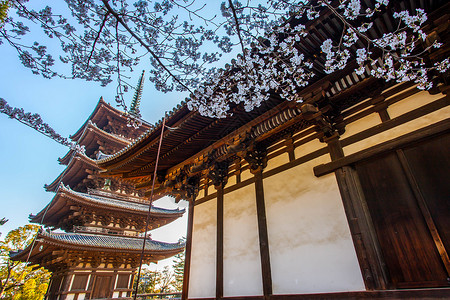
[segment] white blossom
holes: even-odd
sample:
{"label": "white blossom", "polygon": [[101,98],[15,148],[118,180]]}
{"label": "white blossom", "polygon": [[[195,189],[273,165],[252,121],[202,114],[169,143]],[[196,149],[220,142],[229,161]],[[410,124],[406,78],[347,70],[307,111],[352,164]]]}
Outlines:
{"label": "white blossom", "polygon": [[435,67],[439,72],[443,73],[447,71],[450,67],[450,62],[449,58],[447,58],[442,61],[438,63],[435,63]]}
{"label": "white blossom", "polygon": [[[298,93],[306,86],[315,75],[313,71],[314,61],[307,60],[297,46],[302,43],[302,38],[308,34],[304,24],[292,25],[288,22],[269,33],[263,43],[258,43],[252,51],[247,51],[246,57],[240,56],[234,61],[232,74],[223,75],[217,82],[211,81],[204,85],[213,87],[212,89],[202,88],[200,93],[195,93],[190,101],[199,107],[200,113],[213,117],[223,117],[227,115],[228,105],[220,102],[242,104],[245,111],[250,111],[268,99],[271,92],[275,92],[283,98],[289,101],[299,101]],[[367,33],[375,24],[365,19],[380,11],[381,6],[387,6],[390,2],[386,0],[377,0],[372,8],[363,6],[364,2],[356,0],[341,0],[338,8],[342,13],[338,16],[348,21],[357,19],[360,25],[356,27],[345,25],[339,42],[339,37],[326,39],[321,43],[320,48],[324,62],[324,72],[329,74],[346,67],[350,58],[354,57],[358,66],[354,70],[359,75],[364,74],[367,69],[367,64],[372,64],[370,75],[388,81],[414,81],[420,88],[427,89],[431,87],[427,72],[433,68],[443,73],[449,69],[449,59],[437,63],[431,68],[426,67],[421,59],[413,56],[413,52],[418,44],[418,40],[427,38],[420,28],[427,16],[422,10],[417,10],[416,16],[410,16],[408,12],[400,12],[394,16],[399,20],[398,28],[390,32],[385,32],[381,38],[373,39]],[[316,7],[310,6],[305,8],[304,13],[309,20],[317,19],[320,12]],[[377,61],[371,55],[379,52],[383,53]],[[329,1],[324,0],[319,3],[324,7],[331,5]],[[428,48],[439,47],[440,43],[436,42]],[[361,42],[365,45],[362,49]]]}

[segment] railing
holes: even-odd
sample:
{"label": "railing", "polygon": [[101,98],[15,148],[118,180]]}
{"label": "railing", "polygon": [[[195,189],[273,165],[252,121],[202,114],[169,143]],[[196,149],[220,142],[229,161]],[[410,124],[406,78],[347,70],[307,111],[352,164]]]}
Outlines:
{"label": "railing", "polygon": [[142,294],[138,294],[136,299],[142,300],[157,299],[181,299],[182,292],[176,292],[174,293],[152,293]]}
{"label": "railing", "polygon": [[[73,226],[73,232],[95,233],[99,233],[111,235],[126,236],[142,238],[144,237],[144,233],[132,233],[120,231],[114,231],[114,229],[103,228],[99,227],[78,226]],[[151,236],[147,236],[148,239]]]}

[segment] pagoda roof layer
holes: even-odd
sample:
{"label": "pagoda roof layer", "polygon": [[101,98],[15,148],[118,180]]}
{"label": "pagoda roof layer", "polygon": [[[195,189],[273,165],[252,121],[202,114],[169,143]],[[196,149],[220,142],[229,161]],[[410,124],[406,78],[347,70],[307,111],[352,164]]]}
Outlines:
{"label": "pagoda roof layer", "polygon": [[[60,245],[64,245],[70,248],[74,248],[79,249],[88,247],[91,251],[95,248],[102,251],[115,251],[119,250],[130,251],[141,251],[143,246],[144,239],[119,236],[111,236],[91,234],[81,233],[58,233],[43,231],[38,234],[38,238],[43,238],[46,242],[53,243]],[[168,243],[156,241],[147,238],[145,246],[145,251],[154,251],[183,250],[185,244],[177,243]]]}
{"label": "pagoda roof layer", "polygon": [[97,170],[98,168],[96,161],[90,158],[84,154],[79,151],[74,151],[70,160],[67,166],[63,172],[50,184],[45,186],[46,191],[56,191],[60,183],[64,183],[69,186],[74,187],[89,175],[86,171],[87,168]]}
{"label": "pagoda roof layer", "polygon": [[[31,222],[43,224],[49,226],[57,226],[59,222],[66,216],[74,212],[71,208],[78,205],[102,212],[109,211],[117,213],[124,213],[128,215],[138,215],[143,216],[147,215],[149,209],[148,204],[122,200],[115,198],[113,194],[109,197],[89,194],[77,192],[61,184],[51,202],[42,210],[38,214],[29,217]],[[169,223],[180,217],[184,214],[185,210],[175,209],[165,209],[152,206],[150,214],[152,219],[158,219],[157,223],[161,226]],[[154,223],[151,228],[156,228]]]}
{"label": "pagoda roof layer", "polygon": [[[196,112],[189,111],[185,103],[174,109],[168,116],[165,124],[173,129],[164,131],[164,141],[161,148],[161,152],[159,164],[159,170],[163,171],[183,161],[203,149],[222,139],[225,136],[281,103],[283,100],[277,97],[273,97],[258,108],[251,112],[246,112],[240,107],[236,107],[230,117],[221,119],[214,119],[202,116]],[[138,172],[140,176],[152,175],[154,168],[154,163],[156,159],[157,149],[162,127],[162,120],[153,128],[125,148],[105,158],[98,160],[98,164],[103,168],[108,169],[108,175],[114,175],[124,173],[134,176],[134,171]]]}
{"label": "pagoda roof layer", "polygon": [[[192,163],[194,159],[200,155],[213,151],[220,153],[228,144],[233,145],[233,138],[238,135],[245,135],[253,141],[261,141],[272,134],[302,121],[303,115],[295,101],[290,102],[272,94],[270,99],[262,103],[260,107],[250,112],[245,112],[241,105],[230,109],[231,115],[222,119],[212,119],[202,116],[197,112],[190,112],[185,103],[174,109],[166,119],[166,124],[174,129],[165,132],[160,157],[159,171],[170,171],[183,164]],[[343,108],[353,105],[359,100],[346,95],[347,91],[355,92],[364,90],[366,94],[383,83],[378,83],[376,79],[370,77],[371,69],[378,66],[369,64],[362,75],[357,75],[354,71],[356,64],[350,62],[345,69],[329,74],[325,73],[323,66],[326,60],[325,56],[321,51],[321,44],[327,39],[333,40],[335,45],[339,43],[340,33],[344,29],[337,17],[329,13],[323,13],[320,17],[306,23],[306,30],[308,34],[298,45],[300,51],[305,57],[314,60],[314,76],[309,85],[298,93],[298,98],[303,100],[304,104],[315,103],[325,95],[333,104]],[[118,175],[126,179],[136,178],[152,174],[156,160],[158,140],[162,126],[161,120],[154,128],[120,151],[114,154],[99,160],[98,165],[110,175]],[[425,6],[429,17],[433,14],[444,14],[446,9],[441,8],[448,2],[436,1],[427,4],[417,0],[403,0],[395,3],[396,8],[402,5],[411,10]],[[379,15],[375,21],[387,26],[373,26],[367,33],[373,38],[378,38],[385,34],[384,29],[396,27],[395,21],[391,16],[390,8]]]}
{"label": "pagoda roof layer", "polygon": [[[29,261],[34,264],[38,264],[52,271],[56,269],[58,265],[69,263],[69,257],[64,254],[69,251],[73,253],[78,261],[89,261],[94,256],[104,257],[110,255],[119,255],[121,259],[132,258],[137,261],[142,250],[144,239],[137,238],[97,235],[93,234],[71,233],[55,233],[45,231],[41,229],[36,236],[35,242],[31,243],[23,250],[10,253],[11,259],[17,261]],[[144,263],[155,262],[172,256],[184,250],[185,243],[166,243],[147,239],[145,242],[144,258]]]}
{"label": "pagoda roof layer", "polygon": [[[118,150],[122,149],[131,142],[131,140],[127,140],[122,137],[107,132],[99,128],[93,123],[89,120],[87,125],[84,130],[81,136],[78,140],[78,144],[84,146],[86,155],[88,156],[92,156],[93,152],[99,148],[98,142],[103,142],[109,146]],[[71,149],[64,157],[58,159],[59,163],[67,166],[75,150]]]}
{"label": "pagoda roof layer", "polygon": [[[101,97],[93,111],[84,124],[80,127],[76,133],[70,136],[71,139],[76,142],[80,139],[85,129],[88,125],[89,121],[95,124],[100,128],[103,128],[108,122],[108,115],[110,118],[114,117],[118,120],[121,120],[121,123],[126,124],[127,122],[127,117],[125,113],[115,108],[111,105],[104,101],[103,97]],[[133,129],[139,131],[139,135],[147,131],[150,127],[148,124],[144,123],[137,129]],[[132,127],[130,127],[130,130],[133,130]]]}

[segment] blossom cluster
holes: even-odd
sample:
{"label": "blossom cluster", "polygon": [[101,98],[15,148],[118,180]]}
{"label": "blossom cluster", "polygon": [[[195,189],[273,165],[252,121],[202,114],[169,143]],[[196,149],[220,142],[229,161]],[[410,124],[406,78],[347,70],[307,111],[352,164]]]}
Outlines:
{"label": "blossom cluster", "polygon": [[[345,68],[350,60],[355,59],[357,66],[354,70],[359,76],[369,69],[372,76],[389,81],[393,80],[399,82],[414,81],[419,89],[430,89],[432,84],[428,77],[431,70],[436,70],[443,73],[449,69],[449,60],[447,59],[432,66],[427,66],[421,56],[431,47],[439,48],[441,44],[435,42],[427,48],[421,47],[427,36],[421,29],[428,16],[423,9],[416,9],[415,14],[405,11],[394,13],[393,17],[398,21],[397,28],[377,38],[373,38],[374,34],[373,28],[375,24],[370,19],[377,13],[383,14],[383,8],[389,4],[389,0],[376,0],[371,7],[364,8],[361,0],[341,0],[338,6],[334,7],[329,0],[319,0],[316,5],[306,2],[300,10],[297,2],[289,10],[298,12],[293,21],[277,27],[263,39],[258,38],[258,44],[254,45],[224,70],[219,71],[191,95],[187,102],[188,108],[197,110],[203,115],[211,117],[224,117],[230,114],[230,103],[241,104],[247,112],[260,106],[262,102],[268,99],[271,93],[275,93],[288,100],[299,100],[299,93],[303,87],[309,84],[311,78],[315,76],[314,65],[319,64],[324,72],[329,74]],[[318,60],[305,59],[305,55],[298,50],[302,40],[308,33],[300,20],[304,13],[308,20],[314,20],[327,9],[332,11],[337,20],[341,20],[343,29],[340,39],[330,38],[323,40],[317,56],[325,60],[323,64]],[[295,2],[283,1],[285,9],[289,4]],[[300,24],[291,29],[290,23]],[[359,27],[353,27],[357,19]]]}
{"label": "blossom cluster", "polygon": [[[226,70],[221,70],[212,77],[209,83],[197,89],[187,103],[189,109],[196,109],[203,115],[211,117],[225,117],[229,112],[231,102],[237,104],[242,103],[246,112],[260,106],[262,102],[268,100],[271,93],[276,93],[288,100],[299,100],[295,98],[301,88],[308,84],[310,78],[314,76],[312,65],[296,47],[296,43],[300,42],[307,35],[304,24],[291,27],[289,22],[277,31],[268,36],[266,40],[262,41],[255,45],[253,51],[247,51],[232,62],[232,66],[228,66]],[[281,32],[285,38],[280,39]],[[230,86],[233,91],[230,93]]]}
{"label": "blossom cluster", "polygon": [[0,97],[0,112],[9,116],[10,118],[15,119],[22,123],[51,138],[62,145],[72,147],[76,146],[66,138],[63,137],[59,134],[51,127],[46,123],[44,123],[40,115],[38,114],[25,113],[22,108],[14,108],[8,105],[7,101]]}

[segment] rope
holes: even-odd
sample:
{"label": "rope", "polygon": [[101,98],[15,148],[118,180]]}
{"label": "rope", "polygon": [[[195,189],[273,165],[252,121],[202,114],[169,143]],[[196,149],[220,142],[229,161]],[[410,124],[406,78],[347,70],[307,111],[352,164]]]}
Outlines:
{"label": "rope", "polygon": [[[163,137],[164,130],[165,126],[166,117],[164,117],[161,129],[161,133],[158,148],[153,177],[152,182],[151,192],[149,206],[144,233],[145,234],[148,230],[149,220],[150,222],[150,216],[153,199],[154,187],[157,173],[157,169],[159,161],[160,154]],[[141,253],[140,258],[139,268],[137,277],[136,284],[135,292],[132,299],[136,300],[140,278],[142,267],[144,253],[145,249],[146,242],[147,238],[144,234],[144,237],[143,245]]]}

